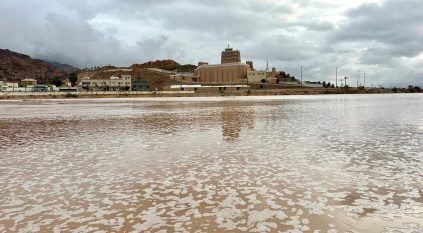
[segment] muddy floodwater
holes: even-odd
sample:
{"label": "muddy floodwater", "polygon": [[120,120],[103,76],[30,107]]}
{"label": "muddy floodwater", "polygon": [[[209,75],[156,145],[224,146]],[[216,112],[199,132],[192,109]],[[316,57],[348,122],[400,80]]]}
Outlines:
{"label": "muddy floodwater", "polygon": [[423,94],[396,94],[392,95],[357,95],[270,97],[247,97],[134,99],[0,101],[0,232],[330,232],[423,232]]}

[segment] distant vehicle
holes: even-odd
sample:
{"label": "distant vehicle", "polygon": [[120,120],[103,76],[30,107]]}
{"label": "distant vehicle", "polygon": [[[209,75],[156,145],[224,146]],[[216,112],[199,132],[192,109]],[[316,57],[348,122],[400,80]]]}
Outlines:
{"label": "distant vehicle", "polygon": [[34,86],[32,90],[34,91],[32,92],[49,92],[50,90],[51,89],[47,86],[35,85],[37,86]]}
{"label": "distant vehicle", "polygon": [[78,88],[74,87],[69,87],[71,88],[59,88],[59,92],[78,92]]}

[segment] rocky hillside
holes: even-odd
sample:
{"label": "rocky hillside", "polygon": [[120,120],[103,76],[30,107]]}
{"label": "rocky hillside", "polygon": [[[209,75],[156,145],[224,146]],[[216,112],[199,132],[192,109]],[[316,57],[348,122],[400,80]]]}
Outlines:
{"label": "rocky hillside", "polygon": [[151,61],[143,64],[135,64],[131,66],[131,68],[136,69],[156,68],[160,69],[169,70],[176,70],[180,72],[193,72],[197,67],[198,66],[187,64],[189,65],[181,65],[178,63],[172,60],[159,60],[155,61]]}
{"label": "rocky hillside", "polygon": [[69,73],[74,72],[78,69],[69,65],[54,63],[54,65],[48,62],[42,60],[36,59],[32,59],[30,56],[18,53],[5,49],[0,49],[0,80],[5,81],[9,81],[18,82],[23,79],[28,78],[32,78],[36,79],[40,83],[47,83],[51,82],[52,78],[57,76],[63,78],[61,79],[66,79]]}

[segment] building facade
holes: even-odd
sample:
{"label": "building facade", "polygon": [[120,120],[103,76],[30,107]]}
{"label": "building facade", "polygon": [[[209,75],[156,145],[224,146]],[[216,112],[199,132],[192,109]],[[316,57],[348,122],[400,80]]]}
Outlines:
{"label": "building facade", "polygon": [[195,76],[198,78],[198,82],[203,83],[242,83],[247,82],[247,72],[249,68],[248,64],[234,63],[229,64],[213,65],[202,65],[197,68],[194,72]]}
{"label": "building facade", "polygon": [[240,63],[241,61],[240,51],[238,50],[233,50],[233,49],[229,47],[224,50],[226,51],[222,51],[221,62],[221,64],[236,63]]}
{"label": "building facade", "polygon": [[138,80],[134,80],[132,83],[132,91],[151,91],[151,88],[150,81]]}
{"label": "building facade", "polygon": [[131,75],[121,75],[121,77],[113,76],[108,79],[91,79],[88,77],[82,78],[80,85],[84,90],[93,91],[127,91],[131,90],[132,86]]}
{"label": "building facade", "polygon": [[[264,83],[266,82],[267,76],[266,71],[255,71],[251,70],[247,72],[248,83]],[[264,82],[263,81],[264,79]]]}
{"label": "building facade", "polygon": [[26,86],[32,86],[37,85],[37,80],[33,79],[24,79],[22,80],[21,80],[20,84],[25,87]]}
{"label": "building facade", "polygon": [[251,71],[252,70],[256,70],[254,68],[253,61],[246,61],[246,64],[249,65]]}

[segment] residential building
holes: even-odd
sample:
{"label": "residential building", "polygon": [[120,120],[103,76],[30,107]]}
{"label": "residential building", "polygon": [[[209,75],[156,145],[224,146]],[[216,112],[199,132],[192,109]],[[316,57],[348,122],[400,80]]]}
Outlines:
{"label": "residential building", "polygon": [[265,71],[255,71],[251,70],[247,72],[248,83],[265,83],[267,78],[267,72]]}
{"label": "residential building", "polygon": [[151,88],[150,81],[140,80],[135,80],[133,81],[132,82],[132,91],[151,91]]}
{"label": "residential building", "polygon": [[82,78],[80,85],[84,90],[95,91],[127,91],[131,90],[132,85],[130,84],[132,83],[131,79],[131,75],[121,75],[120,77],[116,76],[112,76],[108,79],[91,79],[88,77]]}
{"label": "residential building", "polygon": [[5,85],[6,87],[15,88],[19,87],[19,83],[6,82]]}
{"label": "residential building", "polygon": [[37,85],[37,80],[33,79],[26,78],[26,79],[21,80],[21,83],[20,81],[21,86],[25,87],[28,86],[32,86]]}
{"label": "residential building", "polygon": [[19,88],[19,84],[17,83],[12,83],[8,82],[0,81],[0,91],[8,92],[12,92],[18,89]]}

